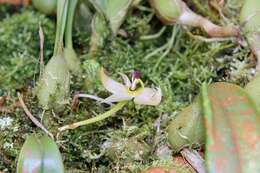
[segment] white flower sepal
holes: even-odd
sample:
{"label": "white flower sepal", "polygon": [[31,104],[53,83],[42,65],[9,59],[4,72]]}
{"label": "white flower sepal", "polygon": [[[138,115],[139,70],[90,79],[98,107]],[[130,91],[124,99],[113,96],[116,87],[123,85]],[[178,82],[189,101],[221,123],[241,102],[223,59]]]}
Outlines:
{"label": "white flower sepal", "polygon": [[[124,82],[124,84],[122,84],[114,80],[105,74],[103,67],[102,69],[101,67],[100,74],[101,81],[103,85],[108,91],[112,93],[112,95],[105,99],[104,102],[118,102],[122,101],[131,100],[133,99],[134,103],[142,105],[148,105],[155,106],[160,104],[162,96],[161,90],[160,88],[156,88],[156,89],[144,87],[144,85],[141,79],[140,80],[138,75],[138,77],[133,76],[131,82],[129,79],[125,74],[120,74]],[[137,85],[140,84],[139,88]]]}

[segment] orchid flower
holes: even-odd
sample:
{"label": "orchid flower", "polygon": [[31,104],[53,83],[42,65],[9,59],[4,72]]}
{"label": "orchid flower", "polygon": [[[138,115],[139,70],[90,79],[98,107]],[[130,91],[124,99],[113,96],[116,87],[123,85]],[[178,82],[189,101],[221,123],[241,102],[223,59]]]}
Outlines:
{"label": "orchid flower", "polygon": [[103,68],[101,68],[100,75],[101,81],[103,85],[108,91],[113,94],[105,99],[98,98],[95,96],[83,94],[76,96],[79,97],[85,97],[90,98],[106,103],[119,102],[110,109],[110,110],[102,114],[92,118],[64,126],[58,129],[62,131],[70,129],[74,129],[80,126],[91,124],[105,119],[111,116],[118,111],[131,100],[133,100],[135,104],[156,106],[161,102],[162,94],[160,88],[152,89],[154,88],[148,88],[144,86],[144,84],[140,78],[140,73],[136,71],[132,73],[131,81],[125,74],[120,73],[121,76],[124,82],[124,84],[119,83],[106,75]]}
{"label": "orchid flower", "polygon": [[120,74],[124,82],[124,84],[122,84],[112,79],[106,75],[103,68],[102,68],[100,72],[101,81],[103,85],[108,91],[112,93],[112,95],[105,99],[104,102],[118,102],[128,100],[133,100],[136,104],[145,105],[150,105],[154,106],[158,105],[161,101],[162,94],[160,88],[155,89],[151,88],[144,87],[144,84],[140,78],[140,73],[136,71],[132,73],[132,78],[130,82],[130,80],[125,74],[121,73]]}

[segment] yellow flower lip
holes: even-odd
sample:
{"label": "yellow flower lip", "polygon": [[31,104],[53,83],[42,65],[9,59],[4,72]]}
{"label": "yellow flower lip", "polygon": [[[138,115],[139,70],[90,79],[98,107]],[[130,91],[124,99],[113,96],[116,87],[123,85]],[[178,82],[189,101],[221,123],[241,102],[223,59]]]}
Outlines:
{"label": "yellow flower lip", "polygon": [[130,96],[134,97],[140,95],[144,89],[144,84],[142,80],[140,79],[135,79],[135,84],[137,85],[138,84],[142,85],[140,87],[134,90],[131,89],[131,85],[130,87],[127,87],[127,94]]}
{"label": "yellow flower lip", "polygon": [[125,89],[127,89],[127,93],[128,95],[133,97],[137,96],[141,94],[144,88],[143,87],[139,88],[136,90],[131,90],[129,86],[128,88]]}

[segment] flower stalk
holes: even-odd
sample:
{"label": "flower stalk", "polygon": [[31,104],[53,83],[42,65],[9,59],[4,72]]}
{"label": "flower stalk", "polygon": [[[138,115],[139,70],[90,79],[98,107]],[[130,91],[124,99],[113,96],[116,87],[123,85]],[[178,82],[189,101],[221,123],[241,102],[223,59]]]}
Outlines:
{"label": "flower stalk", "polygon": [[110,117],[123,108],[128,102],[129,101],[122,101],[120,102],[119,102],[108,111],[95,117],[85,120],[68,125],[66,125],[58,129],[59,131],[63,131],[71,129],[74,129],[81,126],[88,125],[98,122]]}

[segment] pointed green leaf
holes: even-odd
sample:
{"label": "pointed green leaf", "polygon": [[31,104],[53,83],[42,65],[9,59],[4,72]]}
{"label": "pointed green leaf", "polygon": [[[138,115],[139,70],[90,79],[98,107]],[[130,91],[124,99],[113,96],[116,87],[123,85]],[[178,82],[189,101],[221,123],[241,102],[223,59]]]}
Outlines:
{"label": "pointed green leaf", "polygon": [[64,169],[62,160],[61,155],[59,151],[57,146],[53,140],[46,136],[42,136],[36,135],[33,134],[28,137],[24,144],[22,148],[18,159],[17,168],[17,173],[64,173]]}
{"label": "pointed green leaf", "polygon": [[260,167],[259,163],[260,159],[260,114],[253,101],[243,89],[236,85],[225,83],[215,83],[208,87],[204,86],[202,90],[203,100],[203,108],[205,116],[205,124],[207,131],[206,154],[207,165],[209,173],[229,173],[233,172],[248,173],[260,173]]}

